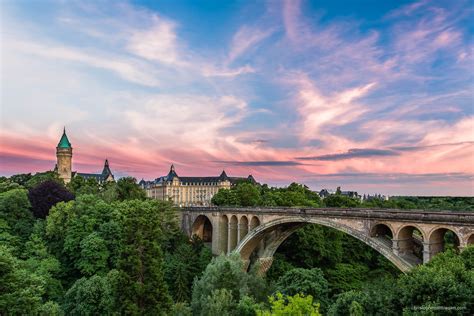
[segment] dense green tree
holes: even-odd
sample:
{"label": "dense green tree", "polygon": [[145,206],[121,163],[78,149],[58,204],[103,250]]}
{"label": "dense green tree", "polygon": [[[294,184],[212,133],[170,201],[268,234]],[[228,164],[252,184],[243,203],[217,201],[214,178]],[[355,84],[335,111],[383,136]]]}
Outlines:
{"label": "dense green tree", "polygon": [[163,237],[161,217],[156,201],[146,201],[132,200],[118,204],[123,230],[123,245],[119,263],[120,278],[119,299],[121,303],[121,312],[126,314],[141,315],[157,315],[164,314],[171,306],[171,301],[163,274],[163,254],[159,242]]}
{"label": "dense green tree", "polygon": [[117,271],[113,270],[108,273],[110,274],[104,276],[94,275],[89,278],[84,277],[76,281],[66,293],[64,301],[64,309],[67,315],[108,315],[117,314],[115,298]]}
{"label": "dense green tree", "polygon": [[239,205],[244,206],[255,206],[259,205],[261,201],[259,189],[255,185],[248,183],[243,183],[236,186],[235,190],[239,203]]}
{"label": "dense green tree", "polygon": [[95,178],[91,178],[85,179],[81,176],[80,175],[76,175],[67,185],[67,187],[70,191],[76,195],[89,194],[98,194],[100,190],[100,186],[96,179]]}
{"label": "dense green tree", "polygon": [[238,206],[240,202],[235,190],[227,189],[220,189],[217,194],[214,195],[211,200],[212,204],[219,206]]}
{"label": "dense green tree", "polygon": [[310,295],[306,296],[299,294],[292,296],[285,296],[279,292],[274,296],[270,297],[269,302],[270,300],[271,310],[257,310],[257,316],[285,316],[289,315],[306,316],[320,316],[319,309],[319,304],[313,302],[313,297]]}
{"label": "dense green tree", "polygon": [[47,181],[53,181],[58,183],[64,185],[64,181],[60,178],[57,172],[52,171],[49,171],[45,172],[37,173],[30,178],[26,183],[22,184],[24,186],[29,189],[30,189],[37,186],[41,183]]}
{"label": "dense green tree", "polygon": [[215,289],[207,296],[202,298],[201,304],[202,308],[200,315],[204,316],[207,315],[236,315],[236,309],[237,303],[231,291],[225,288]]}
{"label": "dense green tree", "polygon": [[116,184],[117,193],[117,197],[120,201],[137,199],[142,200],[146,198],[146,193],[137,183],[136,179],[132,177],[123,177],[118,180]]}
{"label": "dense green tree", "polygon": [[21,186],[26,186],[28,182],[32,177],[31,173],[26,173],[28,174],[21,174],[13,175],[8,179],[12,182],[16,183]]}
{"label": "dense green tree", "polygon": [[292,296],[300,293],[314,297],[316,301],[320,303],[323,308],[327,307],[328,303],[329,286],[327,281],[324,277],[322,270],[318,268],[308,269],[296,268],[286,273],[277,280],[276,289],[283,294],[288,296]]}
{"label": "dense green tree", "polygon": [[6,192],[0,193],[0,218],[3,222],[3,230],[7,232],[13,236],[17,236],[19,241],[25,241],[29,236],[32,230],[34,219],[31,211],[30,210],[30,203],[28,199],[27,191],[23,189],[14,189]]}
{"label": "dense green tree", "polygon": [[355,263],[351,264],[347,263],[337,263],[333,269],[328,269],[326,274],[328,282],[331,284],[331,289],[333,293],[338,293],[347,291],[355,289],[360,289],[363,285],[369,271],[368,267],[362,264]]}
{"label": "dense green tree", "polygon": [[[195,313],[201,314],[205,307],[203,305],[209,297],[213,298],[213,291],[225,289],[231,295],[232,301],[236,304],[245,296],[249,296],[254,298],[258,301],[266,295],[266,286],[263,278],[257,275],[256,270],[246,273],[243,269],[243,264],[239,254],[235,253],[228,256],[220,256],[212,259],[211,263],[207,266],[201,278],[197,279],[194,283],[192,297],[192,308]],[[225,295],[221,292],[218,292],[219,295]]]}
{"label": "dense green tree", "polygon": [[83,239],[80,243],[80,248],[81,250],[80,257],[77,263],[77,266],[83,275],[91,276],[97,273],[103,273],[108,270],[108,259],[110,254],[108,250],[105,242],[102,238],[97,232],[93,232]]}
{"label": "dense green tree", "polygon": [[179,303],[176,303],[172,306],[170,312],[167,314],[170,316],[191,316],[192,314],[192,310],[190,306],[186,303],[182,302],[177,302]]}
{"label": "dense green tree", "polygon": [[467,270],[474,270],[474,245],[471,245],[467,247],[461,252],[460,256]]}
{"label": "dense green tree", "polygon": [[336,300],[331,306],[327,314],[331,316],[346,315],[351,315],[351,309],[354,310],[356,305],[358,309],[364,311],[363,305],[368,299],[367,294],[359,291],[347,291],[337,296]]}
{"label": "dense green tree", "polygon": [[0,182],[0,193],[3,193],[12,190],[17,189],[21,189],[25,188],[21,185],[17,183],[13,182],[6,178],[5,178],[1,181]]}
{"label": "dense green tree", "polygon": [[[436,256],[427,264],[416,267],[409,274],[400,276],[397,289],[398,298],[401,305],[405,307],[405,313],[412,313],[411,307],[432,305],[437,306],[454,306],[462,310],[462,313],[471,314],[474,312],[474,307],[472,299],[474,296],[474,270],[467,269],[462,257],[451,251],[447,251]],[[457,314],[459,311],[453,310],[446,310],[444,315]]]}
{"label": "dense green tree", "polygon": [[0,311],[4,312],[8,315],[33,315],[38,314],[43,307],[43,303],[44,287],[45,281],[42,276],[28,269],[23,261],[17,258],[12,254],[10,249],[4,245],[0,245]]}
{"label": "dense green tree", "polygon": [[49,211],[56,203],[64,201],[69,201],[74,199],[74,195],[70,192],[61,184],[55,181],[49,180],[40,183],[34,187],[29,190],[28,195],[32,208],[33,215],[37,218],[45,218],[49,213]]}
{"label": "dense green tree", "polygon": [[[90,246],[99,247],[95,249],[103,249],[103,245],[107,246],[107,251],[101,252],[100,256],[108,252],[111,258],[106,259],[108,265],[106,270],[116,268],[116,263],[121,246],[121,226],[117,223],[119,216],[116,205],[107,203],[96,196],[90,195],[81,195],[74,201],[57,203],[51,210],[46,222],[46,232],[45,237],[52,252],[61,262],[66,276],[63,281],[67,287],[77,279],[94,272],[85,268],[87,262],[93,261],[94,254],[94,250],[89,252],[84,240],[94,233],[94,241],[100,240],[98,243],[89,243]],[[92,266],[97,267],[96,263],[92,263]],[[100,261],[100,265],[103,265],[104,261]]]}
{"label": "dense green tree", "polygon": [[286,257],[291,259],[291,262],[303,268],[324,267],[333,266],[337,263],[341,262],[343,257],[344,249],[342,245],[345,234],[334,229],[318,225],[307,225],[294,233],[279,247],[279,252],[284,253]]}
{"label": "dense green tree", "polygon": [[334,195],[330,195],[323,200],[325,206],[328,207],[356,207],[360,206],[360,204],[359,200],[338,194],[332,194]]}
{"label": "dense green tree", "polygon": [[45,224],[43,220],[38,220],[35,224],[29,239],[25,244],[24,250],[21,255],[21,256],[24,261],[24,267],[33,273],[40,276],[43,280],[43,287],[44,291],[43,298],[47,300],[60,301],[64,293],[62,285],[59,278],[62,272],[59,260],[51,254],[47,248],[47,245],[43,238],[44,234]]}

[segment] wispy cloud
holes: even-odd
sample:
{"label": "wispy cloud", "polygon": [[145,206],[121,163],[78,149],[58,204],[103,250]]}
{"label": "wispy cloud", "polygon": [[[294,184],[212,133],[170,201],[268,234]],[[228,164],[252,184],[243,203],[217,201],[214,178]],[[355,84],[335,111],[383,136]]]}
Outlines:
{"label": "wispy cloud", "polygon": [[274,167],[283,166],[295,166],[302,165],[302,163],[295,161],[214,161],[217,163],[232,166],[252,166],[256,167],[263,166],[270,166]]}
{"label": "wispy cloud", "polygon": [[295,159],[302,160],[313,160],[332,161],[343,160],[355,158],[364,158],[383,157],[398,156],[400,153],[393,150],[381,149],[371,149],[367,148],[365,149],[350,149],[346,152],[334,154],[329,154],[317,156],[307,157],[298,157]]}
{"label": "wispy cloud", "polygon": [[[433,192],[452,183],[468,184],[474,171],[474,125],[471,87],[474,56],[469,25],[473,12],[468,1],[442,2],[420,1],[403,5],[393,4],[372,8],[370,15],[359,5],[353,7],[355,14],[342,17],[323,3],[315,4],[303,0],[238,4],[229,9],[225,7],[216,15],[201,8],[186,13],[163,2],[153,8],[126,2],[53,2],[36,12],[22,2],[2,3],[2,28],[9,31],[2,34],[2,143],[0,155],[5,162],[0,171],[26,170],[28,156],[37,171],[54,161],[54,147],[63,124],[68,126],[75,148],[75,165],[84,172],[95,171],[107,154],[117,173],[149,178],[163,174],[172,161],[185,174],[215,174],[216,166],[223,165],[234,175],[254,174],[263,182],[286,184],[291,181],[307,182],[316,188],[328,183],[350,184],[369,190]],[[383,182],[385,176],[397,180]],[[32,142],[38,147],[27,147]]]}
{"label": "wispy cloud", "polygon": [[231,63],[236,59],[247,51],[255,46],[274,32],[274,29],[269,29],[263,30],[250,26],[244,25],[237,31],[233,37],[230,49],[228,58],[228,62]]}

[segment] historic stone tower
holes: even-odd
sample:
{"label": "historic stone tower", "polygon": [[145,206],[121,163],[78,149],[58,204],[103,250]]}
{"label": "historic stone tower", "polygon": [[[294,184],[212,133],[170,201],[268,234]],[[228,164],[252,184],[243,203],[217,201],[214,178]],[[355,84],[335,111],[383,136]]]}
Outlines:
{"label": "historic stone tower", "polygon": [[64,128],[63,134],[58,144],[56,149],[57,149],[56,153],[57,157],[57,170],[59,177],[63,179],[65,183],[69,183],[71,181],[72,173],[72,147],[69,141]]}

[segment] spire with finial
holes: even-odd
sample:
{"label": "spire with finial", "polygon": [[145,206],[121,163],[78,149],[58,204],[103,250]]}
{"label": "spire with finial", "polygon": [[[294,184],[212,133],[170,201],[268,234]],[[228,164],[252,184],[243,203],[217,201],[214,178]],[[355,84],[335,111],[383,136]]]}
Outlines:
{"label": "spire with finial", "polygon": [[170,181],[171,181],[176,177],[178,177],[177,173],[175,172],[175,168],[173,163],[170,168],[170,170],[167,176],[167,180]]}
{"label": "spire with finial", "polygon": [[70,142],[69,141],[67,136],[66,133],[65,127],[64,127],[62,136],[59,142],[57,147],[60,148],[70,148],[72,147]]}
{"label": "spire with finial", "polygon": [[110,169],[108,160],[106,157],[102,173],[104,175],[109,175],[109,174],[111,175],[112,173]]}
{"label": "spire with finial", "polygon": [[226,174],[225,170],[223,170],[219,177],[221,180],[224,180],[228,178],[227,174]]}

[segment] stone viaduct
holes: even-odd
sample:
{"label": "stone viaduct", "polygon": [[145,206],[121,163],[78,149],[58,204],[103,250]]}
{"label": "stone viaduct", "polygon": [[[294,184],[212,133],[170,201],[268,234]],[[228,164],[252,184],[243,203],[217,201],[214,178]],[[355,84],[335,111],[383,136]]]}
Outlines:
{"label": "stone viaduct", "polygon": [[474,212],[379,209],[306,208],[248,208],[226,207],[188,207],[182,209],[181,215],[182,228],[189,236],[196,235],[211,246],[214,255],[238,251],[244,261],[248,264],[258,261],[262,272],[267,271],[271,266],[275,252],[282,242],[303,225],[316,224],[333,228],[346,233],[362,241],[379,252],[404,272],[419,264],[428,262],[433,256],[444,249],[446,241],[450,241],[460,250],[474,243]]}

